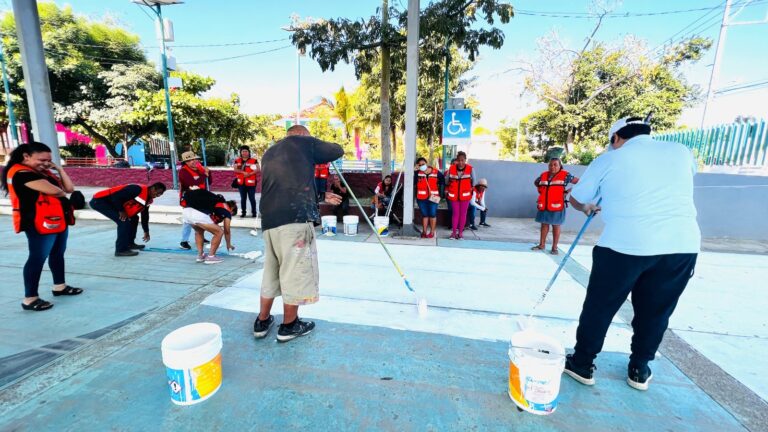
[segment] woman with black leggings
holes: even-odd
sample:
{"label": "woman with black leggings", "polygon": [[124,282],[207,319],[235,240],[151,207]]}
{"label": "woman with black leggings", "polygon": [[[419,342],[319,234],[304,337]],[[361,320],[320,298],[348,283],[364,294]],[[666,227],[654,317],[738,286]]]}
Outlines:
{"label": "woman with black leggings", "polygon": [[81,294],[84,290],[66,285],[64,254],[66,250],[68,231],[67,225],[74,223],[72,209],[66,196],[74,190],[74,185],[63,169],[52,161],[51,150],[47,145],[35,142],[18,146],[10,155],[10,159],[2,174],[0,188],[9,195],[13,209],[13,220],[14,228],[17,233],[24,232],[28,240],[29,255],[23,269],[23,276],[25,288],[25,297],[21,305],[24,310],[43,311],[52,308],[53,304],[39,297],[38,288],[43,266],[47,259],[53,278],[52,296],[68,296]]}

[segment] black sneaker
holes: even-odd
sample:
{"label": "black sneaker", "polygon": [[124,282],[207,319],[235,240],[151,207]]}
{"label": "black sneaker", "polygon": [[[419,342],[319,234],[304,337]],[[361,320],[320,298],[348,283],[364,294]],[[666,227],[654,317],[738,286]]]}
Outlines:
{"label": "black sneaker", "polygon": [[145,249],[146,246],[145,245],[141,245],[133,243],[129,248],[129,249],[134,250],[141,250]]}
{"label": "black sneaker", "polygon": [[474,231],[476,231],[478,229],[477,226],[473,225],[470,225],[469,228]]}
{"label": "black sneaker", "polygon": [[115,252],[115,256],[118,257],[125,257],[136,256],[140,253],[139,252],[132,250],[127,250],[125,251]]}
{"label": "black sneaker", "polygon": [[478,225],[485,227],[492,227],[489,224],[485,223],[481,223]]}
{"label": "black sneaker", "polygon": [[267,319],[263,321],[257,318],[254,323],[254,332],[253,330],[254,337],[259,339],[267,336],[270,330],[274,323],[274,318],[271,314]]}
{"label": "black sneaker", "polygon": [[651,370],[647,365],[638,367],[629,364],[628,369],[628,373],[627,382],[629,386],[633,388],[638,390],[645,391],[648,389],[650,380],[654,377]]}
{"label": "black sneaker", "polygon": [[187,241],[183,241],[181,242],[180,243],[180,247],[183,249],[190,250],[191,248],[191,246],[189,242]]}
{"label": "black sneaker", "polygon": [[210,242],[210,241],[204,238],[203,241],[204,244],[209,244]]}
{"label": "black sneaker", "polygon": [[589,368],[583,368],[578,366],[574,364],[573,359],[573,354],[568,354],[566,357],[564,373],[565,373],[580,383],[586,385],[590,385],[590,386],[595,384],[595,380],[593,377],[593,373],[596,367],[593,363]]}
{"label": "black sneaker", "polygon": [[244,212],[240,214],[240,216],[241,218],[245,218],[246,217],[246,213]]}
{"label": "black sneaker", "polygon": [[315,328],[315,323],[310,321],[302,321],[298,318],[292,323],[288,325],[282,324],[279,327],[277,337],[277,342],[286,342],[296,338],[310,333]]}

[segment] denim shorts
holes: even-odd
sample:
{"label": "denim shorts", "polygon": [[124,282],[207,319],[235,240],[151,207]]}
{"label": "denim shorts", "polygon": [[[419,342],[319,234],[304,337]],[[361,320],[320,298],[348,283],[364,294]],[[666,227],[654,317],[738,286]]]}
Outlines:
{"label": "denim shorts", "polygon": [[433,202],[428,199],[422,200],[417,200],[418,206],[420,210],[422,217],[436,218],[437,214],[438,204]]}

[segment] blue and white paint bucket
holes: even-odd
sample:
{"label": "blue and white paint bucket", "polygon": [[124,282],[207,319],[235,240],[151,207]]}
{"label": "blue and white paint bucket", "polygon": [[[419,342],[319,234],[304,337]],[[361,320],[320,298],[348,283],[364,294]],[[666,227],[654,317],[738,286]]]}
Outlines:
{"label": "blue and white paint bucket", "polygon": [[221,386],[222,380],[221,353],[222,345],[221,328],[213,323],[197,323],[182,327],[170,333],[162,340],[161,347],[163,363],[166,367],[166,374],[172,402],[178,405],[191,405],[204,401],[216,393]]}
{"label": "blue and white paint bucket", "polygon": [[334,215],[330,216],[324,216],[321,218],[322,230],[323,235],[330,236],[335,236],[337,229],[337,217]]}
{"label": "blue and white paint bucket", "polygon": [[354,236],[358,233],[359,217],[355,215],[347,215],[343,217],[344,234],[348,236]]}
{"label": "blue and white paint bucket", "polygon": [[525,330],[514,333],[511,338],[509,352],[509,396],[518,407],[533,414],[546,415],[553,413],[557,407],[561,378],[564,367],[565,351],[561,343],[553,338],[535,332],[531,330]]}

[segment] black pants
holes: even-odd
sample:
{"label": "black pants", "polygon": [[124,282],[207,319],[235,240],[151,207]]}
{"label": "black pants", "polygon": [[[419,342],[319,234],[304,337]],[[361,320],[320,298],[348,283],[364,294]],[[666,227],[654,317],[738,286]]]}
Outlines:
{"label": "black pants", "polygon": [[241,200],[241,214],[245,215],[247,210],[247,206],[246,197],[250,201],[251,209],[251,214],[255,216],[257,214],[256,205],[256,201],[255,197],[256,193],[256,186],[250,186],[240,185],[239,189]]}
{"label": "black pants", "polygon": [[117,224],[117,238],[115,244],[115,252],[120,252],[129,251],[134,241],[136,231],[132,227],[131,217],[122,222],[119,217],[119,211],[113,208],[106,198],[94,198],[89,202],[90,207],[113,221]]}
{"label": "black pants", "polygon": [[342,220],[344,216],[348,214],[349,210],[349,200],[347,199],[343,199],[341,203],[338,205],[333,207],[333,212],[337,217],[338,220]]}
{"label": "black pants", "polygon": [[640,367],[653,360],[678,301],[694,271],[697,254],[673,254],[649,256],[639,256],[623,254],[604,247],[596,246],[593,250],[593,264],[586,295],[577,330],[574,360],[577,366],[588,367],[602,349],[604,340],[611,321],[631,292],[634,312],[630,363]]}

